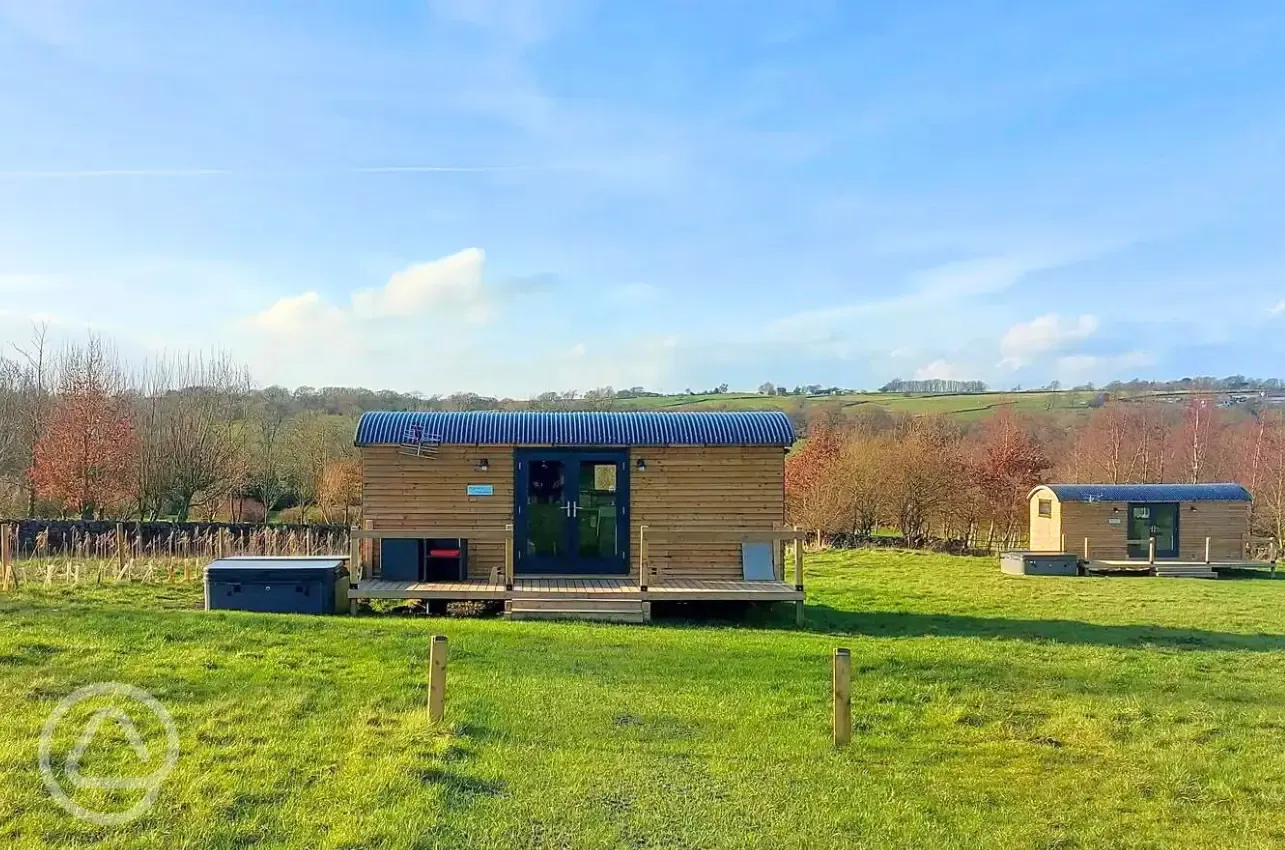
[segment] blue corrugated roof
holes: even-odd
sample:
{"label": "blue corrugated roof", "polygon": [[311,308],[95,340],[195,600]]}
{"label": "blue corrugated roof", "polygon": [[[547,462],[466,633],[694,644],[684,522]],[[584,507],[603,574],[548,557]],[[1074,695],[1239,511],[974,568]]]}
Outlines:
{"label": "blue corrugated roof", "polygon": [[361,415],[353,442],[358,446],[401,444],[412,434],[439,439],[442,444],[473,445],[626,446],[692,445],[751,445],[790,446],[795,438],[793,426],[784,412],[524,412],[498,411],[436,412],[372,412]]}
{"label": "blue corrugated roof", "polygon": [[1056,484],[1044,485],[1055,494],[1060,501],[1090,502],[1095,501],[1172,502],[1201,501],[1249,501],[1253,498],[1244,487],[1235,483],[1205,483],[1201,484]]}

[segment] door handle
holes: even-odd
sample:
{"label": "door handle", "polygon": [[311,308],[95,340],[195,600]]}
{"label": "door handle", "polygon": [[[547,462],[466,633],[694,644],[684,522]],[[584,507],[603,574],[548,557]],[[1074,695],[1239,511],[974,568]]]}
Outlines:
{"label": "door handle", "polygon": [[578,513],[579,507],[577,502],[570,503],[571,511],[571,515],[573,518],[578,517]]}
{"label": "door handle", "polygon": [[564,512],[568,518],[573,518],[578,516],[578,504],[575,502],[567,502],[564,506]]}

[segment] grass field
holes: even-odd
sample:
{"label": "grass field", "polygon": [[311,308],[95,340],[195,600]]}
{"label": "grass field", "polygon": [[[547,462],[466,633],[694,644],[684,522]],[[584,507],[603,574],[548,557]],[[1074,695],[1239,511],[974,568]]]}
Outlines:
{"label": "grass field", "polygon": [[970,394],[944,394],[854,393],[831,396],[771,396],[749,393],[734,393],[664,396],[617,400],[614,404],[617,409],[680,410],[720,409],[741,410],[789,409],[802,402],[807,405],[840,405],[850,410],[863,406],[881,407],[891,412],[903,412],[917,415],[934,413],[950,415],[965,419],[979,418],[1005,407],[1018,411],[1035,412],[1053,409],[1088,410],[1088,403],[1094,393],[1033,391],[1029,392],[993,392]]}
{"label": "grass field", "polygon": [[[378,615],[328,618],[204,613],[196,585],[36,587],[0,598],[0,846],[389,848],[540,847],[826,848],[853,847],[1010,848],[1264,848],[1285,846],[1285,582],[1004,577],[993,560],[877,551],[811,556],[807,631],[793,630],[789,610],[696,625],[672,620],[639,627]],[[146,688],[168,707],[178,725],[182,755],[150,813],[126,827],[97,827],[72,819],[48,799],[36,767],[37,736],[57,700],[81,685],[111,679]],[[829,743],[829,657],[839,644],[853,649],[855,735],[851,747],[836,752]],[[423,673],[429,635],[440,630],[452,641],[446,724],[433,730],[425,722]],[[86,752],[87,767],[126,763],[119,747]]]}

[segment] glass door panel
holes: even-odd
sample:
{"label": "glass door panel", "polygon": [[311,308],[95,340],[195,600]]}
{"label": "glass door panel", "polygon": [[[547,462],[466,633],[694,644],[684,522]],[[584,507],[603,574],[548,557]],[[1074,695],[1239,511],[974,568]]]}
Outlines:
{"label": "glass door panel", "polygon": [[577,554],[580,558],[593,559],[610,559],[619,556],[617,494],[617,466],[615,462],[593,460],[580,462],[579,466],[577,503],[573,511],[576,517],[577,533]]}
{"label": "glass door panel", "polygon": [[1158,558],[1176,557],[1178,553],[1178,504],[1159,504],[1153,506],[1153,524],[1150,530],[1156,536],[1156,552]]}
{"label": "glass door panel", "polygon": [[515,517],[516,572],[526,574],[599,575],[628,574],[628,541],[629,483],[628,454],[621,449],[517,449]]}
{"label": "glass door panel", "polygon": [[530,460],[526,479],[526,525],[525,554],[527,559],[562,558],[569,554],[567,543],[567,520],[571,513],[565,463],[560,460]]}
{"label": "glass door panel", "polygon": [[1127,545],[1128,556],[1132,558],[1149,558],[1150,540],[1154,536],[1156,543],[1156,557],[1161,558],[1177,557],[1178,551],[1178,505],[1174,503],[1135,503],[1128,506]]}

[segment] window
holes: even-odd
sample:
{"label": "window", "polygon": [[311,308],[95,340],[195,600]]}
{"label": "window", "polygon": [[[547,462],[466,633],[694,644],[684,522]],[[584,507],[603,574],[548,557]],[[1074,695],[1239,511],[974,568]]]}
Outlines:
{"label": "window", "polygon": [[1038,502],[1038,515],[1041,517],[1052,517],[1052,501],[1049,499],[1040,499]]}

